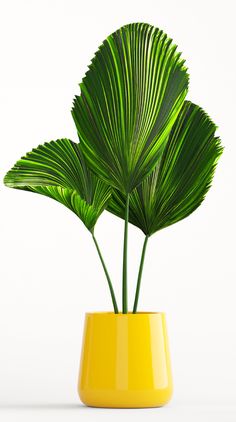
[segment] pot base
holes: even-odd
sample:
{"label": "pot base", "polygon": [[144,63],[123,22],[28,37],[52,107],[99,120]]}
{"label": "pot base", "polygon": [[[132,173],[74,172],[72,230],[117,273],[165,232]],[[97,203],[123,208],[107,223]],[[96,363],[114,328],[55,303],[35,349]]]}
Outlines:
{"label": "pot base", "polygon": [[155,394],[153,394],[153,391],[139,391],[138,394],[134,391],[129,391],[129,390],[122,394],[118,391],[112,392],[103,391],[105,392],[91,392],[86,391],[84,392],[80,390],[79,395],[81,400],[85,405],[90,407],[107,408],[150,408],[161,407],[168,403],[172,395],[172,391],[166,388],[166,391],[161,390]]}

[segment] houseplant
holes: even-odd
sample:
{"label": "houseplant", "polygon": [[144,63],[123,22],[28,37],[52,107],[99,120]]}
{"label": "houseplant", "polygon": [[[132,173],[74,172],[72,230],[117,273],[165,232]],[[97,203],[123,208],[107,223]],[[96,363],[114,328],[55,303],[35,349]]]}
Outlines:
{"label": "houseplant", "polygon": [[[171,398],[172,382],[165,321],[165,314],[156,312],[137,312],[144,259],[149,237],[158,231],[190,215],[202,202],[210,186],[218,159],[222,151],[220,141],[215,135],[216,126],[201,108],[185,99],[188,87],[188,75],[184,62],[172,41],[162,31],[147,24],[138,23],[124,26],[107,38],[96,53],[80,86],[80,95],[75,97],[72,112],[79,136],[79,144],[66,139],[49,142],[39,146],[20,159],[3,179],[6,186],[38,193],[53,198],[70,209],[79,217],[90,232],[102,264],[113,304],[114,312],[86,314],[79,383],[79,394],[85,404],[103,407],[143,407],[163,405]],[[95,234],[95,225],[100,215],[105,209],[124,220],[123,266],[122,283],[122,312],[119,312],[118,304],[110,277]],[[132,313],[128,312],[127,299],[128,227],[130,222],[144,232],[144,240]]]}

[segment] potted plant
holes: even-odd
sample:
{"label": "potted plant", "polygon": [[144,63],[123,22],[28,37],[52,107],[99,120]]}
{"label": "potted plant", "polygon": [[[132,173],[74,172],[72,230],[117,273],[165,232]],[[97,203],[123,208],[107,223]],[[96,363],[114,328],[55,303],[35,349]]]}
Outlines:
{"label": "potted plant", "polygon": [[[44,143],[22,157],[6,175],[4,181],[6,186],[38,193],[57,200],[73,211],[82,221],[90,233],[102,264],[113,304],[114,312],[86,313],[79,379],[79,392],[81,400],[87,405],[102,407],[155,407],[167,403],[172,393],[172,381],[164,312],[137,312],[144,260],[149,237],[158,231],[190,215],[202,202],[211,184],[215,168],[222,149],[219,138],[215,137],[216,126],[201,108],[185,99],[188,87],[188,75],[184,62],[172,41],[162,31],[147,24],[136,23],[124,26],[109,36],[98,49],[80,86],[80,95],[75,97],[72,112],[79,136],[79,142],[63,139]],[[122,308],[120,312],[111,280],[95,234],[95,225],[100,215],[105,209],[124,220],[122,296]],[[133,308],[129,313],[127,303],[128,291],[127,274],[128,252],[128,230],[129,222],[143,231],[144,238]]]}

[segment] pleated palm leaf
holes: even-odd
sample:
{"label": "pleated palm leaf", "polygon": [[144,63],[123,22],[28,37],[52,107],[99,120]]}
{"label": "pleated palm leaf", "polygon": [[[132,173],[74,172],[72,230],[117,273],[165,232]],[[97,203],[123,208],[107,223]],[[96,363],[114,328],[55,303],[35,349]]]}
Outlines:
{"label": "pleated palm leaf", "polygon": [[[143,231],[145,237],[141,259],[133,311],[136,312],[144,259],[148,238],[159,230],[175,223],[190,215],[195,209],[199,207],[210,187],[218,159],[222,152],[222,148],[219,138],[215,137],[216,126],[202,109],[196,105],[186,100],[168,137],[167,142],[159,161],[154,170],[130,195],[129,221]],[[109,203],[108,210],[121,218],[125,218],[125,208],[126,200],[125,195],[117,190],[113,191],[112,199]]]}
{"label": "pleated palm leaf", "polygon": [[52,141],[39,146],[21,158],[5,176],[4,181],[6,186],[14,188],[33,192],[50,197],[61,203],[71,210],[79,217],[86,227],[91,233],[101,260],[107,279],[113,302],[115,312],[118,312],[117,305],[111,281],[94,234],[94,227],[100,215],[106,207],[111,196],[111,187],[97,178],[89,169],[85,161],[79,144],[75,143],[68,139],[61,139],[56,141]]}
{"label": "pleated palm leaf", "polygon": [[81,94],[75,97],[72,113],[79,135],[82,150],[94,172],[110,184],[127,194],[133,190],[154,167],[158,159],[167,135],[171,128],[185,99],[188,85],[188,77],[184,63],[176,47],[164,32],[148,24],[138,23],[124,26],[109,36],[102,44],[96,53],[80,86]]}
{"label": "pleated palm leaf", "polygon": [[188,77],[183,60],[170,39],[162,31],[148,24],[138,23],[124,26],[109,36],[102,44],[92,60],[89,69],[80,86],[81,94],[75,98],[72,113],[78,132],[82,150],[92,170],[108,183],[122,192],[126,195],[126,220],[124,238],[123,269],[123,311],[127,313],[127,250],[129,199],[129,194],[154,168],[164,147],[167,136],[177,116],[186,96],[188,84]]}

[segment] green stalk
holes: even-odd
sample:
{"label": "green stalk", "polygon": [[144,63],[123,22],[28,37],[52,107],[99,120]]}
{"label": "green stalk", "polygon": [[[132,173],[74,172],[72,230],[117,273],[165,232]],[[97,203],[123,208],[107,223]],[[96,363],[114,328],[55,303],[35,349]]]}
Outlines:
{"label": "green stalk", "polygon": [[133,313],[136,313],[137,309],[138,302],[140,289],[142,275],[144,262],[146,250],[148,240],[149,236],[147,235],[146,235],[143,246],[142,251],[140,263],[138,276],[136,290],[134,303],[133,308]]}
{"label": "green stalk", "polygon": [[122,311],[125,315],[128,311],[128,302],[127,281],[127,260],[128,240],[128,230],[129,210],[129,194],[128,192],[126,200],[125,215],[124,235],[123,256],[123,273],[122,294]]}
{"label": "green stalk", "polygon": [[99,257],[101,262],[107,279],[110,292],[113,304],[114,310],[115,314],[119,313],[117,304],[116,300],[115,295],[110,277],[107,269],[103,258],[97,241],[95,237],[93,231],[92,233],[92,237],[94,241]]}

